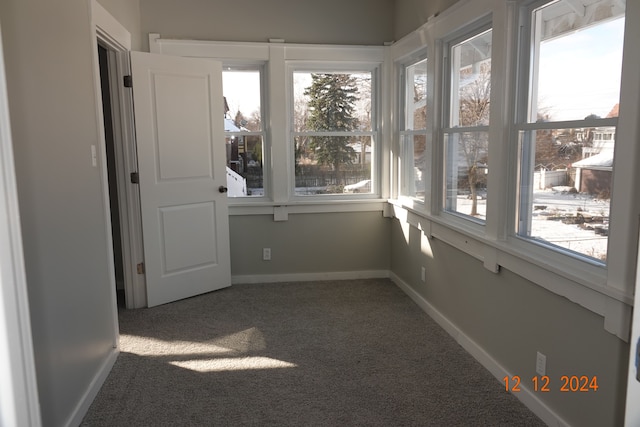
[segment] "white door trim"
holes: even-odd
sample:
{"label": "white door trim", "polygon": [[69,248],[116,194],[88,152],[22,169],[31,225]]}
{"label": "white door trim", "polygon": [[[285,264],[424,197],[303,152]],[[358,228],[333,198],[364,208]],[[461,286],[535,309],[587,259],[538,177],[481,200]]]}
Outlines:
{"label": "white door trim", "polygon": [[91,0],[92,17],[96,32],[101,39],[118,50],[123,51],[131,51],[131,35],[114,17],[95,0]]}
{"label": "white door trim", "polygon": [[[131,89],[123,86],[123,77],[130,74],[129,53],[131,49],[131,37],[129,32],[95,0],[91,0],[93,22],[96,40],[109,50],[109,66],[111,95],[113,114],[114,135],[119,142],[115,144],[115,150],[122,243],[124,270],[124,280],[127,308],[139,308],[147,306],[145,276],[138,273],[137,265],[144,260],[142,240],[139,191],[129,180],[129,173],[137,171],[137,159]],[[106,162],[101,162],[103,181],[103,191],[106,202],[106,213],[109,214],[107,173]],[[97,98],[101,99],[99,67],[95,65]],[[100,153],[105,154],[104,133],[100,132]],[[98,105],[98,117],[101,124],[103,119],[102,105]],[[109,224],[108,235],[111,240],[111,229]],[[97,65],[97,50],[95,54]]]}
{"label": "white door trim", "polygon": [[0,426],[41,426],[41,417],[36,377],[24,260],[14,165],[8,102],[2,43],[0,39],[0,379]]}
{"label": "white door trim", "polygon": [[92,39],[94,40],[92,44],[92,49],[94,65],[94,98],[96,101],[96,123],[98,147],[92,146],[92,158],[93,166],[99,168],[103,197],[103,201],[105,233],[105,239],[107,243],[108,267],[109,282],[111,289],[111,295],[112,317],[114,336],[112,337],[113,341],[113,347],[119,349],[119,326],[117,318],[117,299],[115,285],[116,281],[115,276],[113,245],[111,226],[110,206],[106,156],[106,146],[104,129],[102,124],[104,123],[103,114],[101,88],[97,42],[100,36],[102,24],[99,20],[111,15],[94,0],[89,0],[89,5],[91,16]]}

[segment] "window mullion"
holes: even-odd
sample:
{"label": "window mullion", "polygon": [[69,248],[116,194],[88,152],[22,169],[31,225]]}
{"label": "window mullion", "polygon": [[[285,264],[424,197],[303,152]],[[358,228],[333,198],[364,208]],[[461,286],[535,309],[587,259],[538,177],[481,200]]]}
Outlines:
{"label": "window mullion", "polygon": [[287,106],[288,96],[278,96],[278,94],[288,93],[287,76],[285,61],[285,46],[281,45],[269,44],[269,60],[267,76],[268,80],[268,87],[272,96],[269,97],[269,113],[270,125],[268,131],[270,135],[271,147],[269,159],[271,163],[270,173],[272,198],[275,204],[286,203],[289,199],[292,178],[290,174],[290,160],[293,156],[292,150],[289,149],[287,130],[288,129]]}

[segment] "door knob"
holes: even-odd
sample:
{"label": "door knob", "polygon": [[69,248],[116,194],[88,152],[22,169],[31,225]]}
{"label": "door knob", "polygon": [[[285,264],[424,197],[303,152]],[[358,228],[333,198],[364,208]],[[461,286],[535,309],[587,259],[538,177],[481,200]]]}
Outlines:
{"label": "door knob", "polygon": [[220,185],[218,189],[220,193],[226,193],[228,190],[228,188],[224,186]]}

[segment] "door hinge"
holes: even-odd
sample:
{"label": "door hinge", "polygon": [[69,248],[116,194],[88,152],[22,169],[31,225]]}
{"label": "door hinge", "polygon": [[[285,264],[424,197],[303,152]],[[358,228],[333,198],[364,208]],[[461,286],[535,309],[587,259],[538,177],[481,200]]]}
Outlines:
{"label": "door hinge", "polygon": [[130,75],[125,75],[124,77],[123,75],[123,80],[124,86],[128,88],[132,88],[132,76]]}
{"label": "door hinge", "polygon": [[130,179],[131,183],[135,184],[139,184],[139,173],[137,172],[134,172],[130,173]]}
{"label": "door hinge", "polygon": [[144,263],[138,263],[137,266],[137,274],[144,274],[145,272]]}

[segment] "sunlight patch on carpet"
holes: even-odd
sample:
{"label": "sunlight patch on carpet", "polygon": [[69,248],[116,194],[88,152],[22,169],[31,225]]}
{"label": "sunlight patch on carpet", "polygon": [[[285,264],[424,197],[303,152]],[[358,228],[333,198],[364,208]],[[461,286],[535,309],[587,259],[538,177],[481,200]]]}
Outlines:
{"label": "sunlight patch on carpet", "polygon": [[214,344],[210,342],[196,342],[176,340],[175,341],[161,340],[155,338],[121,334],[120,339],[120,346],[122,351],[144,356],[151,356],[196,355],[211,355],[235,353],[233,349]]}
{"label": "sunlight patch on carpet", "polygon": [[215,372],[234,371],[255,370],[270,369],[293,368],[298,366],[295,364],[267,357],[239,357],[237,358],[220,358],[180,361],[176,361],[168,362],[172,365],[199,372]]}

